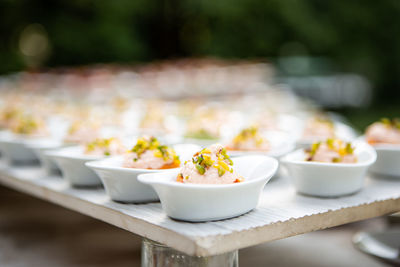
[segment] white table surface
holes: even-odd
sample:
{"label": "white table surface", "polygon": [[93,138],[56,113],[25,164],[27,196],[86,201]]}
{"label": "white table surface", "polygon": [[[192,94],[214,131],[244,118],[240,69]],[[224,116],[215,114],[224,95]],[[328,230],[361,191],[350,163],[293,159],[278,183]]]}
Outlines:
{"label": "white table surface", "polygon": [[72,188],[59,176],[46,176],[41,168],[37,166],[10,166],[0,163],[0,183],[7,186],[106,222],[131,232],[154,240],[191,255],[206,256],[213,255],[287,237],[392,213],[400,210],[400,179],[385,179],[374,177],[368,177],[364,189],[354,195],[338,198],[322,199],[297,194],[287,178],[283,176],[269,182],[263,191],[258,208],[244,215],[231,219],[220,221],[201,223],[192,223],[182,222],[170,219],[163,213],[160,203],[136,204],[123,204],[114,202],[109,199],[102,188],[90,189]]}

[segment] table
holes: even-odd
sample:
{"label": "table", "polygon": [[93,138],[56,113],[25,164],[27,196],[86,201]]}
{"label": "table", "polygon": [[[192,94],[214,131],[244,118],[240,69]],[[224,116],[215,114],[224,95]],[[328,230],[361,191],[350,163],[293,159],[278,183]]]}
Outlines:
{"label": "table", "polygon": [[369,218],[375,217],[400,211],[400,181],[395,179],[384,179],[377,177],[368,177],[364,189],[353,195],[337,198],[316,198],[297,194],[284,173],[267,184],[262,194],[258,208],[244,215],[231,219],[213,222],[197,223],[182,222],[170,219],[162,212],[161,203],[135,204],[124,204],[111,201],[107,196],[103,188],[71,188],[61,177],[56,175],[48,176],[42,168],[36,165],[26,166],[13,166],[0,161],[0,182],[4,185],[84,214],[106,222],[131,232],[166,245],[189,255],[207,257],[233,251],[250,246],[262,243]]}

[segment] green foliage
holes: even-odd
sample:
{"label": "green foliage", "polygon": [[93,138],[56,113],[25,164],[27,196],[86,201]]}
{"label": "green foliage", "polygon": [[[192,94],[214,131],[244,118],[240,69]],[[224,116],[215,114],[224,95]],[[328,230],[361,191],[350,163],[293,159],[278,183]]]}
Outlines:
{"label": "green foliage", "polygon": [[400,27],[400,4],[399,0],[367,1],[358,0],[342,1],[300,0],[168,0],[120,0],[106,1],[84,0],[1,0],[0,5],[0,33],[2,37],[0,44],[0,73],[22,69],[25,61],[18,49],[18,39],[21,32],[28,24],[41,23],[47,32],[51,46],[51,53],[43,65],[50,66],[76,65],[107,62],[140,62],[175,57],[200,56],[214,56],[230,58],[275,58],[286,54],[282,48],[289,43],[300,43],[305,49],[305,55],[329,57],[341,71],[357,72],[365,75],[381,89],[386,89],[378,94],[383,97],[395,96],[395,88],[400,87],[400,36],[397,31]]}

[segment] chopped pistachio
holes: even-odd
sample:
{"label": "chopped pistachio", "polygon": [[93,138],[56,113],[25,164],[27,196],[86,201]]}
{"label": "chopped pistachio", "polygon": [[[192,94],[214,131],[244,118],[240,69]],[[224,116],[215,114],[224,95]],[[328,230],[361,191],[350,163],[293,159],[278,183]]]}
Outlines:
{"label": "chopped pistachio", "polygon": [[354,149],[351,144],[352,143],[347,143],[346,146],[346,152],[349,154],[353,154],[354,150]]}
{"label": "chopped pistachio", "polygon": [[186,134],[185,137],[190,138],[198,139],[202,139],[209,140],[216,139],[219,137],[217,136],[216,136],[204,129],[201,129],[195,132],[191,132]]}
{"label": "chopped pistachio", "polygon": [[341,158],[334,158],[333,157],[332,162],[336,163],[341,162]]}
{"label": "chopped pistachio", "polygon": [[386,118],[382,118],[381,121],[382,123],[388,126],[390,126],[392,124],[390,119]]}
{"label": "chopped pistachio", "polygon": [[205,167],[208,167],[212,165],[213,163],[212,159],[211,158],[211,157],[205,155],[203,156],[204,160],[202,162]]}
{"label": "chopped pistachio", "polygon": [[202,154],[200,154],[198,158],[198,164],[202,164],[202,163],[204,159]]}
{"label": "chopped pistachio", "polygon": [[[335,139],[331,138],[327,139],[325,143],[329,150],[335,151],[339,156],[336,158],[332,159],[332,162],[340,162],[342,161],[344,156],[354,153],[354,149],[351,144],[350,142],[346,143],[339,139]],[[306,161],[313,161],[313,159],[315,155],[321,144],[321,142],[317,142],[319,143],[314,143],[311,147],[311,149],[307,149],[304,151],[308,154],[307,155]]]}
{"label": "chopped pistachio", "polygon": [[326,142],[326,143],[330,149],[333,149],[334,147],[334,139],[330,138],[328,138]]}
{"label": "chopped pistachio", "polygon": [[310,154],[311,157],[315,155],[316,152],[321,144],[321,142],[317,142],[317,143],[312,144]]}
{"label": "chopped pistachio", "polygon": [[238,144],[243,142],[249,139],[254,139],[257,146],[259,146],[265,142],[265,140],[258,132],[258,127],[254,126],[250,126],[250,127],[243,129],[239,134],[234,137],[233,142],[234,144]]}
{"label": "chopped pistachio", "polygon": [[164,161],[168,161],[173,160],[175,165],[176,164],[180,165],[179,157],[172,148],[169,147],[165,145],[161,145],[157,138],[153,137],[144,137],[138,139],[136,144],[135,145],[130,151],[136,153],[139,159],[142,154],[148,150],[152,150],[153,151],[153,155],[156,157],[162,158]]}
{"label": "chopped pistachio", "polygon": [[198,164],[195,165],[198,172],[202,175],[205,173],[205,168],[202,166]]}
{"label": "chopped pistachio", "polygon": [[223,176],[225,173],[225,169],[220,167],[219,169],[218,167],[218,173],[219,177]]}

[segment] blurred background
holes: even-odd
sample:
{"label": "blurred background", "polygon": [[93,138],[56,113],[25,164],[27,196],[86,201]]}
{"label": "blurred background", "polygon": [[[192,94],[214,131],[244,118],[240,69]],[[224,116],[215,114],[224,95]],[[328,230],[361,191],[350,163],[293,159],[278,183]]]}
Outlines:
{"label": "blurred background", "polygon": [[[307,119],[302,113],[318,114],[319,108],[341,115],[361,133],[373,122],[383,117],[400,117],[400,0],[372,0],[327,1],[315,0],[120,0],[106,1],[84,0],[0,0],[0,130],[9,105],[47,117],[67,114],[70,121],[93,118],[107,125],[122,124],[130,131],[138,128],[162,132],[183,131],[175,115],[179,114],[190,127],[190,122],[208,125],[212,120],[237,126],[237,111],[243,112],[243,117],[266,122],[271,121],[271,110],[279,114],[290,114]],[[120,230],[74,213],[53,207],[48,204],[0,187],[0,196],[7,205],[0,205],[5,218],[0,225],[0,259],[24,261],[22,265],[28,260],[54,262],[60,266],[88,265],[89,259],[116,266],[130,266],[134,256],[139,265],[139,244],[132,255],[131,243],[138,243],[138,237],[128,236]],[[292,266],[294,262],[304,262],[304,266],[322,266],[321,257],[314,257],[321,244],[327,245],[326,258],[334,257],[334,261],[325,261],[327,266],[383,266],[354,252],[350,237],[364,225],[351,224],[345,226],[273,243],[244,250],[241,255],[244,266],[257,266],[251,260],[255,259],[261,262],[282,263],[281,255],[287,255],[287,246],[292,252],[285,266]],[[383,217],[366,222],[374,229],[384,229],[387,223]],[[141,123],[134,125],[132,117],[141,110]],[[113,260],[123,255],[129,262],[116,265]],[[234,96],[217,103],[213,99],[230,93]],[[94,251],[81,250],[76,244],[76,239],[87,247],[92,247]],[[201,109],[206,102],[210,108],[212,117]],[[291,131],[300,132],[295,124],[284,120],[282,124],[293,124]],[[281,253],[274,253],[276,244],[282,246]],[[303,97],[305,101],[297,101],[293,94]],[[99,253],[98,247],[100,243],[107,245],[99,251],[108,253]],[[135,107],[135,112],[130,113],[129,104]],[[98,129],[90,124],[90,132]],[[144,98],[144,102],[136,102],[137,98]],[[175,106],[168,100],[178,100]],[[38,208],[48,214],[37,213]],[[264,252],[266,247],[271,250],[269,254]],[[41,95],[34,98],[35,90]],[[160,129],[163,124],[171,127]],[[218,129],[212,123],[210,129]],[[193,131],[203,132],[201,127]],[[268,94],[259,93],[270,89]],[[157,102],[164,97],[166,102]],[[125,111],[129,116],[122,116]]]}
{"label": "blurred background", "polygon": [[108,67],[140,65],[151,62],[187,58],[211,58],[231,60],[244,59],[270,63],[274,70],[274,82],[284,84],[297,94],[312,99],[327,110],[337,111],[345,115],[354,126],[361,130],[373,121],[383,116],[394,116],[399,114],[400,84],[400,4],[399,0],[365,1],[355,0],[345,1],[291,0],[282,1],[238,0],[222,1],[201,0],[183,1],[177,0],[137,1],[123,0],[105,1],[83,0],[62,1],[58,0],[1,0],[0,5],[0,73],[3,77],[22,70],[32,72],[104,64]]}

